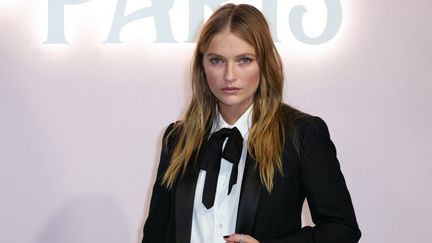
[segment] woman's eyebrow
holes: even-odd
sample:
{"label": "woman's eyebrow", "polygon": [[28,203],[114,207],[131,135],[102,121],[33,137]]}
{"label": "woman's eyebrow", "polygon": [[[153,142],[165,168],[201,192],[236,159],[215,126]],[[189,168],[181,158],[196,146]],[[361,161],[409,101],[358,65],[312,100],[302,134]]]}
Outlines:
{"label": "woman's eyebrow", "polygon": [[204,55],[206,56],[210,56],[223,57],[222,55],[214,53],[208,53]]}
{"label": "woman's eyebrow", "polygon": [[248,56],[256,57],[255,56],[255,54],[251,53],[245,53],[237,55],[237,57]]}
{"label": "woman's eyebrow", "polygon": [[[243,53],[235,56],[237,58],[246,56],[255,57],[255,54],[246,52],[247,53]],[[207,56],[212,56],[224,58],[225,57],[219,54],[213,53],[208,53],[204,55]]]}

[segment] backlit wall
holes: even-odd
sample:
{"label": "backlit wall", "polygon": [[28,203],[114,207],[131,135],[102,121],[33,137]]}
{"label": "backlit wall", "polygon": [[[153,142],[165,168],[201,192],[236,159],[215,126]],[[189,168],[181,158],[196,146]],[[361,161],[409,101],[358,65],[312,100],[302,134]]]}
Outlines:
{"label": "backlit wall", "polygon": [[[200,20],[208,17],[223,1],[175,0],[170,1],[122,0],[1,0],[0,6],[0,242],[15,243],[136,243],[140,241],[158,161],[162,133],[169,123],[181,118],[189,99],[189,65]],[[430,241],[432,193],[432,111],[432,26],[432,1],[372,0],[278,0],[252,1],[233,1],[253,4],[267,14],[284,64],[286,79],[284,94],[286,102],[306,112],[322,117],[328,124],[353,201],[363,235],[361,243],[405,243]],[[305,212],[305,224],[311,223]]]}

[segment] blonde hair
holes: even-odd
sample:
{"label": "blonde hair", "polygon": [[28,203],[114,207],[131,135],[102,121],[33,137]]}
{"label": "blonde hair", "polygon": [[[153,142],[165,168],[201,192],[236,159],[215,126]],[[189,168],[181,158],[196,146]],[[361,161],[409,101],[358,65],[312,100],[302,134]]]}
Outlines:
{"label": "blonde hair", "polygon": [[270,193],[273,188],[273,178],[276,170],[282,173],[281,151],[285,138],[285,131],[283,123],[282,101],[283,79],[283,70],[280,58],[272,39],[267,21],[261,12],[251,5],[243,4],[236,5],[227,3],[215,11],[202,28],[197,44],[193,58],[191,75],[192,83],[192,99],[184,119],[176,124],[170,135],[175,131],[178,136],[178,141],[172,154],[170,163],[161,182],[170,189],[179,175],[184,173],[190,162],[196,161],[196,156],[205,138],[206,133],[211,127],[212,122],[216,115],[217,100],[210,90],[207,83],[202,62],[204,53],[207,49],[213,37],[217,34],[228,28],[230,32],[237,35],[255,48],[257,59],[261,75],[259,86],[254,96],[252,124],[247,145],[249,154],[256,160],[261,182]]}

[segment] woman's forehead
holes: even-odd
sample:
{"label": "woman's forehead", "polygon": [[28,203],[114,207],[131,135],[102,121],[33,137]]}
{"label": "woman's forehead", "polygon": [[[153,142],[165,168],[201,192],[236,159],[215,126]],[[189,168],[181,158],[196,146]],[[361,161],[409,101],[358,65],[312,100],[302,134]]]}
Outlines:
{"label": "woman's forehead", "polygon": [[246,53],[251,55],[255,55],[255,48],[242,38],[238,35],[229,31],[224,31],[216,34],[211,40],[204,54],[210,54],[210,53],[223,56],[235,56]]}

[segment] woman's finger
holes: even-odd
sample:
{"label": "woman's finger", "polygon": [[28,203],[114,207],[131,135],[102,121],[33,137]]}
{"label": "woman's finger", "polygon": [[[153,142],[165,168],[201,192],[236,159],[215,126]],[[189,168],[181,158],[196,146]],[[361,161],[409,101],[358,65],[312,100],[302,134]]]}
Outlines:
{"label": "woman's finger", "polygon": [[257,240],[252,237],[248,235],[240,234],[231,234],[233,235],[225,236],[224,235],[224,240],[228,243],[259,243]]}

